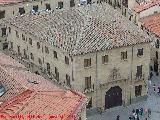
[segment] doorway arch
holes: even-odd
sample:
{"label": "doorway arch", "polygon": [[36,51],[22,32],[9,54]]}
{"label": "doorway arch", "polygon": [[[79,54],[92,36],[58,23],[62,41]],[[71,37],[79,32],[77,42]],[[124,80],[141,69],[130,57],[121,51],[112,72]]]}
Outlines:
{"label": "doorway arch", "polygon": [[121,106],[122,104],[122,89],[118,86],[114,86],[116,87],[112,87],[106,92],[105,99],[105,109],[107,109],[117,106]]}

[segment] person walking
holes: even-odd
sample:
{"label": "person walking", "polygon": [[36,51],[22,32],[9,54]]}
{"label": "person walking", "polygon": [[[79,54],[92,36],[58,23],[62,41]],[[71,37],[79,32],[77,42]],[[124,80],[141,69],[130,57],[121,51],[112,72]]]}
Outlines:
{"label": "person walking", "polygon": [[150,119],[151,113],[151,109],[149,107],[148,112],[148,116]]}
{"label": "person walking", "polygon": [[154,83],[153,87],[154,93],[156,90],[156,85]]}
{"label": "person walking", "polygon": [[121,120],[118,118],[120,118],[119,114],[116,119],[117,120]]}

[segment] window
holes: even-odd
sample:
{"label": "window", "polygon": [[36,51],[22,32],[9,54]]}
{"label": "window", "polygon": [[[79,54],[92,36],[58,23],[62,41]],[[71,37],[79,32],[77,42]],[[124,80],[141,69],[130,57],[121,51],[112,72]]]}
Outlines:
{"label": "window", "polygon": [[156,44],[156,48],[159,48],[159,40],[157,38]]}
{"label": "window", "polygon": [[18,31],[14,31],[16,32],[16,37],[19,38],[19,36]]}
{"label": "window", "polygon": [[33,39],[29,38],[29,44],[32,45],[32,40]]}
{"label": "window", "polygon": [[17,47],[18,54],[22,54],[20,52],[20,46],[17,46]]}
{"label": "window", "polygon": [[10,42],[10,49],[13,49],[13,42]]}
{"label": "window", "polygon": [[91,66],[91,58],[89,59],[84,59],[84,67],[88,67]]}
{"label": "window", "polygon": [[158,52],[156,50],[156,59],[158,59]]}
{"label": "window", "polygon": [[19,9],[19,13],[20,15],[25,14],[25,10],[23,6],[22,8],[20,7]]}
{"label": "window", "polygon": [[58,2],[58,8],[61,9],[63,8],[63,2]]}
{"label": "window", "polygon": [[69,58],[65,56],[65,63],[69,65]]}
{"label": "window", "polygon": [[25,41],[25,37],[22,33],[22,40]]}
{"label": "window", "polygon": [[66,75],[66,81],[68,86],[70,86],[70,77],[67,73]]}
{"label": "window", "polygon": [[135,96],[138,97],[136,96],[141,96],[142,89],[142,85],[138,85],[140,86],[135,86]]}
{"label": "window", "polygon": [[42,61],[39,57],[38,60],[38,61],[40,65],[42,65]]}
{"label": "window", "polygon": [[92,0],[87,0],[87,4],[91,4],[92,2]]}
{"label": "window", "polygon": [[34,59],[33,53],[30,53],[30,57],[33,61]]}
{"label": "window", "polygon": [[137,69],[136,78],[141,78],[142,76],[142,64],[141,66],[137,66]]}
{"label": "window", "polygon": [[38,12],[38,5],[34,6],[33,7],[34,12]]}
{"label": "window", "polygon": [[9,33],[11,33],[11,28],[9,26]]}
{"label": "window", "polygon": [[50,4],[46,4],[46,10],[51,10]]}
{"label": "window", "polygon": [[0,19],[5,18],[5,11],[1,11],[0,9]]}
{"label": "window", "polygon": [[49,50],[48,47],[45,46],[45,51],[48,55],[49,54]]}
{"label": "window", "polygon": [[1,28],[2,32],[2,37],[6,36],[6,28]]}
{"label": "window", "polygon": [[102,64],[109,62],[108,61],[108,55],[104,55],[106,56],[102,56]]}
{"label": "window", "polygon": [[70,7],[74,7],[75,5],[75,4],[74,0],[70,0]]}
{"label": "window", "polygon": [[55,73],[56,77],[55,75],[56,80],[59,80],[59,73],[57,68],[55,66]]}
{"label": "window", "polygon": [[90,89],[91,87],[91,76],[89,77],[85,77],[85,87],[86,89]]}
{"label": "window", "polygon": [[142,56],[143,54],[143,47],[142,49],[138,49],[137,56]]}
{"label": "window", "polygon": [[57,58],[57,52],[55,51],[53,51],[54,55],[54,58]]}
{"label": "window", "polygon": [[41,43],[37,42],[37,49],[40,49],[40,44]]}
{"label": "window", "polygon": [[121,60],[123,60],[127,59],[127,51],[125,52],[121,52]]}
{"label": "window", "polygon": [[46,63],[48,73],[50,74],[50,64],[48,63]]}

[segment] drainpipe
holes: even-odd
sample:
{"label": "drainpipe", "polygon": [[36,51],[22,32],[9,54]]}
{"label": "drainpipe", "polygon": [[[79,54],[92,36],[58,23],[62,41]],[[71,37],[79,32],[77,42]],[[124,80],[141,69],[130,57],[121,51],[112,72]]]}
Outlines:
{"label": "drainpipe", "polygon": [[131,74],[130,72],[131,76],[131,81],[130,88],[131,86],[130,93],[130,105],[132,101],[131,100],[131,91],[133,87],[132,86],[132,78],[133,80],[132,75],[132,70],[133,58],[133,47],[135,46],[132,46],[132,53],[131,66],[131,72],[130,70]]}
{"label": "drainpipe", "polygon": [[97,91],[98,93],[97,89],[98,91],[98,85],[97,72],[97,52],[96,54],[96,77],[95,75],[96,79],[96,106],[98,109],[98,96]]}

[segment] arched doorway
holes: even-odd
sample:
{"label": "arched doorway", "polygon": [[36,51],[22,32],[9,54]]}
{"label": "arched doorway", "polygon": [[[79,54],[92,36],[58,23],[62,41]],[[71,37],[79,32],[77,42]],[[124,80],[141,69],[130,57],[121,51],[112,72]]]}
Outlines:
{"label": "arched doorway", "polygon": [[105,99],[105,109],[107,109],[117,106],[121,106],[122,104],[122,89],[118,86],[114,86],[116,87],[112,87],[106,92]]}

